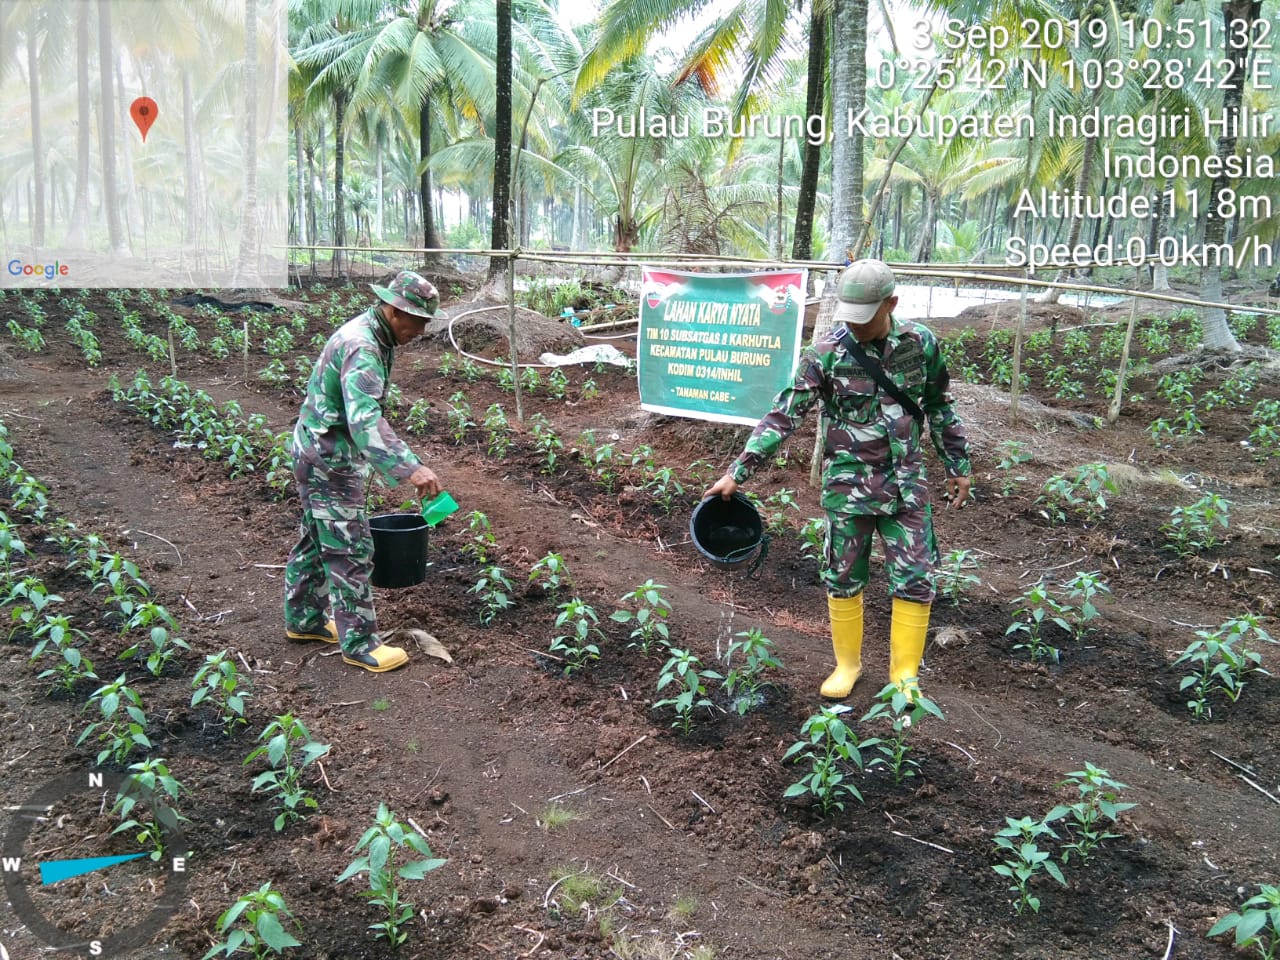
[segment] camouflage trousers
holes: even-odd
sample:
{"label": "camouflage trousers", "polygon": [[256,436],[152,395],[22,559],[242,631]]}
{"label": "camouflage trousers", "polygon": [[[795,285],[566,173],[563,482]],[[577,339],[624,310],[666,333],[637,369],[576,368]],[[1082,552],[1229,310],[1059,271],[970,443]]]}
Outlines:
{"label": "camouflage trousers", "polygon": [[294,449],[294,476],[303,508],[299,539],[289,555],[286,567],[284,606],[286,629],[304,633],[322,630],[331,607],[343,651],[354,653],[375,638],[376,622],[370,578],[373,566],[373,544],[365,508],[366,471],[346,467],[334,469],[319,460],[313,453]]}
{"label": "camouflage trousers", "polygon": [[869,582],[869,565],[873,536],[878,531],[881,537],[891,596],[928,604],[935,597],[934,572],[938,563],[938,551],[933,529],[931,505],[920,509],[907,510],[891,515],[858,515],[828,512],[826,516],[826,533],[824,557],[820,575],[829,595],[839,598],[855,596],[863,591]]}

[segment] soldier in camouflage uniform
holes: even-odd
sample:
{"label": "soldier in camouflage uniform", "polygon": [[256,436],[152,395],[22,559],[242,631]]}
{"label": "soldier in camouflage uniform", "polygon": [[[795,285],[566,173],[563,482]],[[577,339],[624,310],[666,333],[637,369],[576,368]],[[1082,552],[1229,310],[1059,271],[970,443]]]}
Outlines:
{"label": "soldier in camouflage uniform", "polygon": [[[370,579],[372,571],[372,540],[366,513],[366,490],[372,469],[391,482],[407,480],[421,497],[433,497],[441,490],[438,478],[396,435],[382,415],[381,402],[389,389],[394,346],[404,345],[423,333],[427,320],[436,314],[439,298],[435,286],[413,272],[400,272],[388,287],[370,286],[381,302],[341,326],[328,340],[313,370],[291,444],[295,478],[302,503],[301,533],[286,565],[284,610],[287,638],[299,641],[340,642],[344,662],[376,673],[402,666],[409,659],[403,649],[379,642]],[[333,616],[325,611],[331,602]]]}
{"label": "soldier in camouflage uniform", "polygon": [[[861,673],[863,591],[868,582],[873,533],[880,532],[893,605],[890,635],[890,680],[910,696],[916,690],[934,588],[933,575],[938,559],[923,454],[924,425],[945,468],[948,495],[953,508],[962,507],[968,497],[971,471],[967,438],[953,405],[944,358],[934,334],[921,324],[893,319],[895,279],[891,269],[879,260],[861,260],[847,267],[838,280],[838,303],[833,331],[804,352],[792,384],[777,396],[773,409],[756,426],[744,450],[721,479],[704,494],[728,497],[797,429],[807,412],[821,399],[827,420],[821,504],[826,513],[826,535],[821,577],[827,590],[836,668],[821,686],[823,697],[846,698]],[[878,384],[845,347],[850,334],[923,414],[920,421]]]}

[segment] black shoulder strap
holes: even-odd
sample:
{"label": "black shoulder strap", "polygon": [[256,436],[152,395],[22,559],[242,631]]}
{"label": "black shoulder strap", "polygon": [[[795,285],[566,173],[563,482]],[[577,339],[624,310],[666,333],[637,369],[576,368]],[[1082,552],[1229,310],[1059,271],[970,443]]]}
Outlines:
{"label": "black shoulder strap", "polygon": [[868,354],[851,334],[847,327],[840,326],[838,337],[839,341],[856,362],[860,364],[876,383],[892,397],[915,419],[923,426],[924,414],[919,405],[900,389],[884,371],[879,362]]}

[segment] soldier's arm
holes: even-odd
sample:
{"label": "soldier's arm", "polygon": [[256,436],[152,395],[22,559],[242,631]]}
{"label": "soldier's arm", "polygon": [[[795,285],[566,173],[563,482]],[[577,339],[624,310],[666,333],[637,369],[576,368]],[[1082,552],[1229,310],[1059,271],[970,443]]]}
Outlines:
{"label": "soldier's arm", "polygon": [[949,389],[950,378],[940,346],[931,331],[925,331],[922,338],[925,357],[926,377],[922,407],[928,420],[931,439],[948,477],[969,476],[971,472],[968,441],[961,421],[954,408],[954,399]]}
{"label": "soldier's arm", "polygon": [[782,390],[775,399],[773,409],[758,422],[743,451],[730,467],[728,473],[736,482],[741,483],[750,477],[760,465],[772,457],[785,440],[799,427],[808,412],[821,396],[821,389],[826,377],[820,359],[807,351],[799,363],[793,383]]}
{"label": "soldier's arm", "polygon": [[409,479],[421,465],[419,459],[395,433],[384,418],[378,401],[384,388],[380,362],[371,349],[361,347],[350,351],[344,359],[341,372],[341,383],[348,429],[358,450],[385,479],[397,481]]}

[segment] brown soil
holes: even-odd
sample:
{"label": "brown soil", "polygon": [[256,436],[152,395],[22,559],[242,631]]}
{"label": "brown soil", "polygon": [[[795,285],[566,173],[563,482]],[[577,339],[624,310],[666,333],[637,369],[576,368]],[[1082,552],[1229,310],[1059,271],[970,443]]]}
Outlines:
{"label": "brown soil", "polygon": [[[755,578],[711,568],[688,541],[687,521],[700,489],[739,450],[746,431],[642,414],[628,373],[571,370],[567,400],[524,395],[524,414],[542,413],[567,445],[554,474],[547,474],[527,432],[501,461],[488,456],[479,428],[454,446],[444,417],[450,395],[464,390],[478,421],[489,404],[515,405],[489,376],[474,385],[439,373],[440,339],[404,347],[396,366],[404,399],[432,402],[428,434],[411,439],[464,509],[432,534],[427,583],[376,595],[382,627],[420,626],[446,645],[453,664],[417,654],[407,668],[380,677],[343,666],[328,646],[285,643],[280,614],[283,563],[298,519],[294,502],[273,502],[258,476],[235,480],[110,399],[106,379],[149,366],[154,383],[166,372],[126,345],[111,305],[92,296],[105,362],[89,371],[61,332],[65,313],[48,297],[47,351],[32,356],[6,340],[0,406],[18,462],[48,485],[51,516],[21,525],[33,572],[59,593],[103,679],[126,673],[145,699],[153,748],[181,781],[190,873],[182,904],[152,945],[128,957],[199,957],[211,946],[217,917],[237,896],[270,881],[298,918],[296,958],[829,958],[1125,960],[1165,956],[1172,924],[1178,960],[1232,957],[1229,946],[1203,937],[1212,922],[1279,874],[1280,809],[1215,753],[1246,767],[1274,795],[1280,778],[1280,681],[1256,675],[1236,704],[1215,702],[1212,722],[1192,722],[1171,660],[1204,628],[1253,612],[1275,633],[1280,514],[1272,499],[1278,470],[1242,455],[1249,405],[1214,411],[1196,442],[1157,448],[1144,429],[1162,410],[1151,383],[1114,429],[1079,431],[1046,414],[1009,426],[1003,397],[982,386],[956,388],[975,448],[976,502],[937,518],[941,548],[974,550],[982,584],[964,604],[936,603],[922,683],[947,718],[922,720],[912,738],[919,774],[899,785],[882,770],[850,774],[865,800],[828,815],[782,795],[803,769],[784,760],[831,664],[824,596],[797,530],[818,506],[807,480],[812,424],[788,444],[789,455],[749,485],[763,496],[787,486],[801,503]],[[713,663],[737,631],[760,627],[785,661],[759,707],[740,717],[717,691],[686,737],[671,727],[671,709],[652,709],[663,658],[627,648],[630,627],[608,621],[623,594],[649,579],[669,586],[672,642]],[[1041,881],[1042,912],[1015,916],[991,843],[1006,817],[1040,816],[1073,796],[1058,783],[1087,762],[1106,768],[1136,804],[1088,864],[1067,866],[1068,889]],[[137,662],[113,663],[124,644],[49,537],[54,514],[101,535],[136,563],[193,648],[155,680]],[[6,646],[0,784],[4,804],[20,804],[44,781],[94,764],[95,748],[76,744],[90,687],[53,697],[27,664],[29,637]],[[408,943],[395,954],[365,928],[379,919],[357,880],[334,886],[381,802],[422,830],[446,865],[405,887],[416,907]],[[1053,632],[1061,663],[1032,663],[1006,636],[1016,595],[1041,576],[1061,577],[1100,569],[1113,591],[1093,632],[1080,642]],[[249,788],[261,765],[241,765],[263,726],[288,710],[333,750],[305,779],[320,809],[276,833],[272,801]],[[39,903],[78,937],[121,927],[151,905],[154,875],[143,860],[42,892]],[[628,451],[642,443],[682,475],[698,459],[712,464],[668,516],[627,476],[607,494],[569,450],[585,428]],[[549,656],[557,602],[525,584],[532,564],[551,550],[564,557],[577,594],[601,614],[601,660],[570,679]],[[1047,524],[1034,501],[1044,479],[1092,460],[1122,465],[1127,482],[1098,524]],[[205,655],[229,647],[255,672],[248,728],[228,739],[190,699],[190,679]],[[180,377],[287,430],[297,413],[296,393],[242,382],[239,363],[179,351]],[[108,816],[69,802],[36,830],[29,856],[91,856],[133,850]],[[1188,562],[1164,550],[1160,524],[1204,489],[1232,499],[1230,542]],[[481,625],[465,514],[486,513],[498,544],[493,556],[516,585],[514,608]],[[850,700],[853,722],[886,680],[888,600],[879,570],[868,593],[866,671]],[[1012,495],[1000,497],[997,442],[1019,438],[1035,456]],[[0,907],[8,956],[34,957],[40,947],[19,917]],[[331,327],[315,317],[287,364],[312,353],[305,339]],[[363,306],[360,293],[341,291],[343,314]],[[1075,413],[1103,413],[1097,399],[1068,404]],[[164,335],[163,322],[143,307],[144,328]],[[548,825],[556,803],[578,818]],[[587,376],[601,396],[582,399]],[[193,317],[206,340],[212,321]]]}

